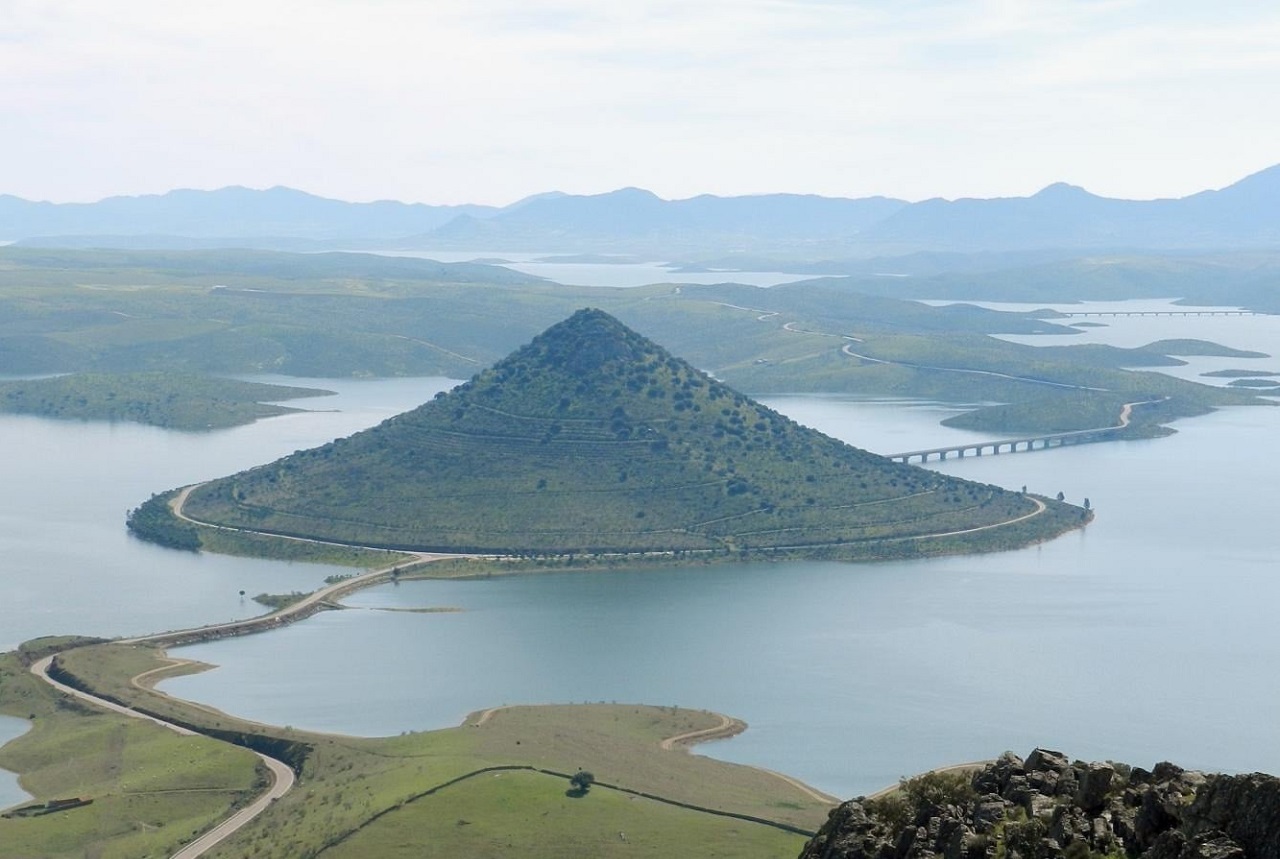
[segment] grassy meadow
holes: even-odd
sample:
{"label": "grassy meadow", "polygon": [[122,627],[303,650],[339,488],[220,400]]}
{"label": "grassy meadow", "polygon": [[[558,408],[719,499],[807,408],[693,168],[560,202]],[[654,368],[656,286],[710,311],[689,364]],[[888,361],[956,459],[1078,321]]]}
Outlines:
{"label": "grassy meadow", "polygon": [[[816,831],[831,806],[818,795],[772,773],[662,748],[662,739],[725,725],[717,714],[683,708],[612,704],[503,708],[470,717],[461,727],[373,739],[317,734],[250,723],[145,689],[162,670],[188,671],[199,666],[173,665],[151,648],[99,643],[65,652],[59,659],[78,683],[119,700],[202,729],[257,736],[303,749],[298,786],[211,855],[220,857],[397,856],[412,842],[419,856],[484,855],[512,842],[534,856],[563,856],[566,845],[584,855],[615,855],[620,849],[665,856],[679,844],[686,855],[774,857],[798,854],[805,836],[786,829],[679,807],[677,803],[769,820],[800,831]],[[257,781],[254,759],[245,749],[200,736],[196,744],[143,722],[122,726],[123,717],[94,715],[86,705],[57,703],[62,697],[25,673],[13,654],[5,656],[2,687],[5,712],[31,709],[36,728],[8,747],[0,761],[22,774],[24,785],[43,799],[47,792],[95,796],[94,805],[29,821],[0,820],[0,842],[24,845],[1,855],[81,855],[90,847],[104,856],[151,855],[141,839],[191,835],[199,810],[210,820],[224,815]],[[567,773],[590,770],[599,782],[582,797],[567,796]],[[112,769],[117,740],[123,737],[127,767]],[[490,766],[538,769],[482,774],[450,783]],[[47,821],[79,814],[79,824],[57,828]],[[618,788],[663,798],[665,803],[622,792]],[[128,817],[146,806],[148,817],[132,820]],[[6,841],[8,832],[21,833],[24,841]],[[90,766],[67,766],[72,759],[92,762]]]}
{"label": "grassy meadow", "polygon": [[0,655],[0,712],[33,721],[32,730],[0,749],[0,766],[20,774],[20,785],[39,802],[77,797],[94,800],[90,805],[30,818],[0,818],[0,857],[17,859],[98,856],[107,859],[133,859],[140,856],[165,855],[226,816],[229,809],[248,800],[260,790],[264,777],[257,758],[247,750],[201,736],[188,737],[140,720],[99,711],[63,695],[28,673],[21,654],[13,652]]}

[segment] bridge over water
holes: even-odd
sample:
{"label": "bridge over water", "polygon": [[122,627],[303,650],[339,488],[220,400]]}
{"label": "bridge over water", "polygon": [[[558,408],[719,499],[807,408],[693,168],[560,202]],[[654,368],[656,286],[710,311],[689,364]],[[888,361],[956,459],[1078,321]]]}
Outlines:
{"label": "bridge over water", "polygon": [[1163,317],[1246,316],[1269,315],[1249,310],[1237,310],[1207,309],[1205,310],[1164,310],[1142,311],[1057,311],[1061,316],[1068,317]]}
{"label": "bridge over water", "polygon": [[1007,453],[1027,452],[1065,446],[1101,442],[1117,438],[1125,430],[1125,426],[1110,427],[1059,433],[1053,433],[1010,439],[984,441],[897,453],[886,455],[893,461],[904,463],[918,462],[925,463],[935,459],[939,461],[945,460],[954,455],[958,458],[969,456],[997,455]]}

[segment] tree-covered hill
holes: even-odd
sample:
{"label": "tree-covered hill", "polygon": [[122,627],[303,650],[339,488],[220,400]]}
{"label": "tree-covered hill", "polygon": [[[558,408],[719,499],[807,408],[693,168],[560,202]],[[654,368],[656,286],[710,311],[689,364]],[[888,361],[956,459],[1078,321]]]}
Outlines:
{"label": "tree-covered hill", "polygon": [[36,415],[61,419],[127,421],[183,430],[205,430],[227,428],[299,410],[277,404],[278,401],[331,394],[331,391],[175,373],[154,372],[127,374],[82,374],[27,380],[0,382],[0,412]]}
{"label": "tree-covered hill", "polygon": [[[894,463],[805,428],[717,382],[599,310],[581,310],[460,387],[368,431],[202,486],[191,494],[184,511],[199,521],[268,532],[384,547],[509,553],[714,552],[775,549],[881,556],[1017,543],[1046,537],[1080,521],[1080,510],[1058,505],[1016,524],[974,531],[1034,514],[1041,503],[1019,494]],[[969,531],[948,540],[935,536]]]}

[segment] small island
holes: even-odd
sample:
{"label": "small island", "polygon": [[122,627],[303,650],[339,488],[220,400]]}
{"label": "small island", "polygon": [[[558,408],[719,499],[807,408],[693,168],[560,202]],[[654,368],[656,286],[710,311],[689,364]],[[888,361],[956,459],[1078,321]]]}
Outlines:
{"label": "small island", "polygon": [[126,421],[172,429],[194,431],[221,429],[247,424],[262,418],[295,412],[299,409],[278,405],[277,401],[332,395],[332,391],[261,383],[184,373],[144,372],[115,374],[85,373],[0,383],[0,412],[73,420]]}
{"label": "small island", "polygon": [[170,505],[157,500],[130,521],[134,533],[173,545],[172,534],[201,526],[385,550],[516,556],[552,556],[590,561],[621,556],[658,557],[677,562],[792,557],[862,560],[1005,549],[1045,540],[1087,522],[1090,513],[1080,508],[891,461],[804,427],[697,370],[600,310],[581,310],[459,387],[374,428],[184,492]]}

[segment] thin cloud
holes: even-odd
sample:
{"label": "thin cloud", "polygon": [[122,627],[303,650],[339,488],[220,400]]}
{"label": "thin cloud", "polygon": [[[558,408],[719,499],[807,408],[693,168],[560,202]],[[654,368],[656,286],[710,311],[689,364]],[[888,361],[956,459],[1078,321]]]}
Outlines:
{"label": "thin cloud", "polygon": [[1280,9],[1258,2],[1217,10],[1183,0],[903,0],[711,0],[694,4],[651,0],[609,5],[587,0],[462,2],[229,0],[217,5],[135,0],[106,4],[82,0],[0,3],[0,107],[14,132],[0,137],[0,163],[15,165],[0,192],[67,200],[193,186],[289,184],[342,198],[501,202],[553,188],[586,193],[643,184],[667,196],[785,190],[850,195],[882,193],[910,198],[1028,193],[1061,179],[1117,196],[1159,196],[1223,184],[1273,161],[1280,122],[1264,109],[1280,85]]}

